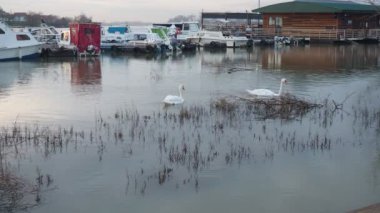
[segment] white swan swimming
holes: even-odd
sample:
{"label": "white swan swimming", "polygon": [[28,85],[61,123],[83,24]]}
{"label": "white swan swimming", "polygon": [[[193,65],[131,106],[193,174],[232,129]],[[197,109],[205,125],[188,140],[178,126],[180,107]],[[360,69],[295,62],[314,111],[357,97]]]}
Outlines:
{"label": "white swan swimming", "polygon": [[179,96],[169,95],[166,96],[163,101],[166,104],[170,104],[172,105],[177,104],[181,104],[185,101],[184,100],[182,96],[182,89],[184,92],[185,88],[184,85],[180,84],[178,88],[179,90]]}
{"label": "white swan swimming", "polygon": [[248,93],[252,95],[259,96],[264,96],[268,97],[277,96],[281,96],[283,93],[283,85],[287,83],[287,81],[284,77],[281,81],[280,86],[279,93],[276,93],[270,90],[266,89],[261,89],[247,90]]}

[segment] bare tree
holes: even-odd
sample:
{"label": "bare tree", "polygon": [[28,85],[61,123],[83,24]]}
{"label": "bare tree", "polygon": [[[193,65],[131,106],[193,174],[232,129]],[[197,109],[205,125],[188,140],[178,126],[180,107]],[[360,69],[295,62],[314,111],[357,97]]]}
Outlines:
{"label": "bare tree", "polygon": [[75,21],[81,23],[85,23],[92,22],[92,17],[88,17],[83,13],[81,14],[80,15],[75,17],[74,20]]}
{"label": "bare tree", "polygon": [[174,17],[169,19],[168,22],[168,23],[177,22],[195,21],[199,21],[199,17],[198,17],[195,15],[187,15],[189,16],[182,15],[178,15]]}

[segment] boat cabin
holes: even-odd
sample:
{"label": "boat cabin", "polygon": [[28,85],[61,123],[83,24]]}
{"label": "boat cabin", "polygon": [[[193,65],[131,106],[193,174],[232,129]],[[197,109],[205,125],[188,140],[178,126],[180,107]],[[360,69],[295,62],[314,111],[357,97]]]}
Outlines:
{"label": "boat cabin", "polygon": [[101,27],[99,23],[72,23],[69,25],[70,31],[70,44],[75,45],[79,54],[92,55],[97,55],[100,53],[101,35]]}
{"label": "boat cabin", "polygon": [[200,30],[200,27],[198,22],[183,22],[181,23],[170,23],[158,24],[160,23],[153,24],[153,27],[168,27],[170,32],[173,28],[175,32],[174,33],[178,40],[186,40],[188,37],[196,35]]}

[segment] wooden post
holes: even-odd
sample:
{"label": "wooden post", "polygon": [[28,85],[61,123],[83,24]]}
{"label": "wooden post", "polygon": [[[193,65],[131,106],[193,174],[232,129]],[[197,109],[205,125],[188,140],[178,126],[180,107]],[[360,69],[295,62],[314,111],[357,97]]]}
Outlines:
{"label": "wooden post", "polygon": [[202,8],[201,17],[201,29],[203,29],[203,10]]}

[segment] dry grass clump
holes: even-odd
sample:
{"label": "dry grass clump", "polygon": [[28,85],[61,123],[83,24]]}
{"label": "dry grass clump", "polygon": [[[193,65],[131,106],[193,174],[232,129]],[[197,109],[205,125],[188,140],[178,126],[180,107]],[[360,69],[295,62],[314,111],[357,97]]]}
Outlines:
{"label": "dry grass clump", "polygon": [[261,99],[258,98],[250,99],[247,98],[243,99],[247,104],[253,106],[254,112],[259,118],[264,119],[278,119],[276,118],[285,119],[292,119],[303,116],[310,111],[314,109],[323,107],[323,104],[313,103],[296,97],[291,95],[285,95],[285,96],[269,98]]}
{"label": "dry grass clump", "polygon": [[233,101],[226,98],[222,98],[212,102],[211,107],[214,108],[219,111],[226,113],[230,113],[236,110],[238,106],[236,102]]}
{"label": "dry grass clump", "polygon": [[304,115],[313,109],[320,108],[324,106],[323,104],[313,103],[291,95],[286,95],[279,97],[262,98],[254,97],[233,97],[221,98],[217,100],[212,102],[212,108],[225,113],[234,113],[238,111],[246,113],[252,113],[256,115],[258,119],[293,119]]}
{"label": "dry grass clump", "polygon": [[3,170],[0,174],[0,212],[13,212],[21,210],[25,210],[31,207],[33,205],[25,203],[24,197],[27,193],[31,191],[27,186],[23,180],[11,174],[11,172],[7,170]]}

